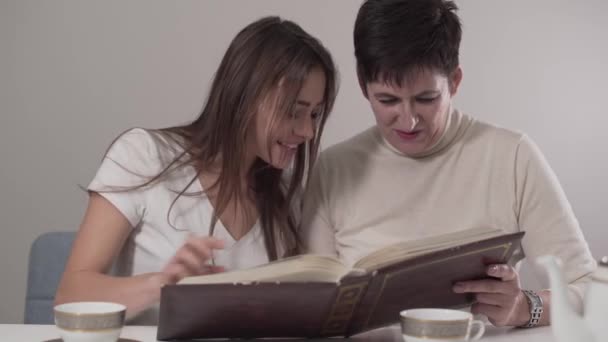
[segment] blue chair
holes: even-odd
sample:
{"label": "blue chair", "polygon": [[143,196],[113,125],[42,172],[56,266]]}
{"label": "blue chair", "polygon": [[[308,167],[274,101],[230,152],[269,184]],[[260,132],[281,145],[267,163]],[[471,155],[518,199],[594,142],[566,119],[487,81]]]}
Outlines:
{"label": "blue chair", "polygon": [[24,319],[24,324],[54,324],[53,304],[56,291],[67,261],[76,232],[50,232],[43,234],[36,238],[32,244],[30,249]]}

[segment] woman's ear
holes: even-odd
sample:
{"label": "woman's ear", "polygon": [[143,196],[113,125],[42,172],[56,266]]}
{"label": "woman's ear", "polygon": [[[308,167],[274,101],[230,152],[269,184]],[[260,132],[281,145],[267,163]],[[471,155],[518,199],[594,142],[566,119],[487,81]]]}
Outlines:
{"label": "woman's ear", "polygon": [[457,92],[460,84],[462,80],[463,76],[462,68],[459,65],[451,74],[449,78],[450,94],[453,97]]}

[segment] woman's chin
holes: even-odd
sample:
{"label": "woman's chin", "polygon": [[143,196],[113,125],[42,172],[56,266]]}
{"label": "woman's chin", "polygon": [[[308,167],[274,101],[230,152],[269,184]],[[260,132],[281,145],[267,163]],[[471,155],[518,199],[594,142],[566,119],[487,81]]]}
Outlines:
{"label": "woman's chin", "polygon": [[291,163],[293,158],[289,159],[282,158],[278,157],[274,158],[270,158],[260,157],[260,159],[261,159],[271,167],[277,169],[283,170],[289,167]]}
{"label": "woman's chin", "polygon": [[393,138],[391,139],[387,139],[394,149],[400,153],[407,156],[414,156],[422,154],[426,152],[430,148],[421,139],[419,140],[405,141],[401,139]]}
{"label": "woman's chin", "polygon": [[285,169],[289,167],[292,163],[294,159],[296,150],[290,150],[288,151],[282,150],[280,151],[276,151],[279,153],[274,153],[271,157],[271,161],[267,162],[273,167],[279,169]]}
{"label": "woman's chin", "polygon": [[273,162],[269,163],[271,166],[277,169],[283,170],[287,168],[288,168],[291,163],[291,160],[287,161],[285,161]]}

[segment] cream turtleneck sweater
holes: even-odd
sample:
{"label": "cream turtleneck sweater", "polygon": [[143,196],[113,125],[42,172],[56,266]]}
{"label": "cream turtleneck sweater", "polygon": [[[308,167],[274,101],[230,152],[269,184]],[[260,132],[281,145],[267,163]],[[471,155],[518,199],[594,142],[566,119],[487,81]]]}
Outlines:
{"label": "cream turtleneck sweater", "polygon": [[585,283],[596,266],[572,209],[556,177],[536,145],[525,135],[480,122],[458,111],[453,111],[449,117],[445,132],[435,145],[421,156],[409,157],[401,154],[382,138],[377,128],[373,127],[324,151],[317,162],[305,200],[302,231],[303,241],[308,252],[335,255],[350,263],[379,248],[401,241],[415,240],[434,235],[481,227],[498,228],[506,233],[526,231],[522,243],[523,255],[533,260],[541,255],[552,254],[562,258],[565,276],[580,308]]}

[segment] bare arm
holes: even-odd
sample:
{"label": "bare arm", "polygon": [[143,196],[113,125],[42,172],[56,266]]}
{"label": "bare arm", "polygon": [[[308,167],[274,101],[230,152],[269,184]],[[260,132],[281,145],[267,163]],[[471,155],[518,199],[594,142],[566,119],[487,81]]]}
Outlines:
{"label": "bare arm", "polygon": [[302,219],[300,233],[304,248],[304,253],[311,253],[338,256],[335,240],[335,230],[331,222],[331,214],[328,208],[326,199],[323,193],[324,189],[323,184],[323,160],[321,157],[316,163],[310,180],[304,193]]}
{"label": "bare arm", "polygon": [[212,249],[222,247],[221,241],[211,238],[193,238],[188,240],[161,272],[143,274],[130,277],[116,277],[107,275],[114,259],[118,254],[132,229],[128,220],[106,198],[91,191],[88,207],[74,244],[55,298],[55,304],[76,301],[107,301],[121,303],[127,307],[127,318],[131,318],[151,306],[159,300],[161,287],[165,284],[174,283],[185,276],[215,272],[222,269],[206,266],[206,261],[209,257]]}

